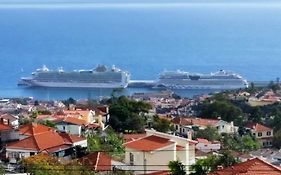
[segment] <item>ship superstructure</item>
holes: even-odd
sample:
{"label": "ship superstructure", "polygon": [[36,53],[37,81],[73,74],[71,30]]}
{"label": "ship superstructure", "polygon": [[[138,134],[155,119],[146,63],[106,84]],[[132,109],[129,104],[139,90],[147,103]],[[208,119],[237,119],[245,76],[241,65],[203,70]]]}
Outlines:
{"label": "ship superstructure", "polygon": [[229,71],[221,70],[217,72],[208,74],[191,73],[177,70],[179,71],[174,71],[164,72],[161,74],[156,86],[157,87],[167,88],[174,89],[232,89],[243,88],[248,87],[248,81],[238,74]]}
{"label": "ship superstructure", "polygon": [[105,65],[98,65],[95,69],[87,70],[64,71],[61,67],[57,70],[49,70],[46,66],[33,72],[31,77],[21,78],[19,84],[24,85],[30,86],[45,87],[52,87],[75,88],[126,88],[130,80],[130,74],[127,72],[119,69],[114,66],[109,70]]}

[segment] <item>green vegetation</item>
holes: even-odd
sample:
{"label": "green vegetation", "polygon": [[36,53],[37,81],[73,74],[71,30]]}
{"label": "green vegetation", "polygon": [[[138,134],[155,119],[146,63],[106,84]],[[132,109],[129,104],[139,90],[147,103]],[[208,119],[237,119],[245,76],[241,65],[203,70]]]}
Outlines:
{"label": "green vegetation", "polygon": [[218,166],[227,167],[231,166],[237,163],[239,163],[238,162],[237,158],[233,157],[230,153],[229,151],[222,151],[218,156],[212,155],[209,156],[205,159],[201,159],[197,161],[195,165],[192,165],[191,170],[194,172],[190,174],[193,175],[206,175],[210,172],[217,170]]}
{"label": "green vegetation", "polygon": [[173,127],[172,123],[168,120],[164,119],[160,119],[158,116],[154,116],[154,120],[152,125],[153,126],[151,127],[157,131],[166,133],[173,130]]}
{"label": "green vegetation", "polygon": [[280,129],[275,132],[274,133],[273,139],[273,143],[272,143],[274,147],[275,147],[279,149],[281,148],[281,130]]}
{"label": "green vegetation", "polygon": [[185,167],[181,162],[177,160],[178,161],[170,161],[168,166],[170,170],[170,175],[186,175],[186,172]]}
{"label": "green vegetation", "polygon": [[144,131],[144,126],[145,120],[144,113],[147,113],[151,107],[149,104],[141,101],[137,101],[131,100],[124,96],[121,96],[117,98],[116,97],[112,97],[108,102],[110,106],[109,111],[111,118],[110,116],[109,122],[110,126],[116,131],[118,132],[133,133],[140,133]]}
{"label": "green vegetation", "polygon": [[112,129],[108,128],[106,131],[99,133],[95,135],[91,135],[87,136],[88,146],[88,150],[89,152],[102,151],[108,152],[109,155],[116,157],[122,157],[125,151],[124,148],[123,144],[124,142],[123,138],[116,134]]}
{"label": "green vegetation", "polygon": [[22,160],[22,164],[25,168],[27,173],[29,173],[33,175],[70,175],[74,173],[74,171],[76,175],[91,175],[95,174],[93,171],[75,161],[73,161],[67,164],[63,164],[59,162],[58,158],[54,157],[44,154],[40,154],[26,158]]}
{"label": "green vegetation", "polygon": [[209,126],[207,126],[207,128],[203,130],[198,130],[196,136],[195,134],[195,138],[202,138],[206,139],[210,141],[216,141],[214,140],[218,141],[220,139],[220,135],[217,130],[216,128]]}
{"label": "green vegetation", "polygon": [[56,126],[57,125],[53,122],[49,120],[41,120],[36,123],[38,123],[46,126],[55,128]]}
{"label": "green vegetation", "polygon": [[221,117],[221,119],[229,122],[231,121],[235,121],[238,116],[242,116],[243,114],[241,109],[233,104],[227,101],[215,101],[211,103],[209,102],[203,104],[201,114],[202,117],[218,119],[216,118]]}
{"label": "green vegetation", "polygon": [[259,149],[260,147],[260,145],[257,140],[256,140],[252,137],[249,135],[242,135],[244,136],[236,135],[232,135],[224,134],[221,139],[222,147],[224,149],[233,150],[243,152],[247,152]]}

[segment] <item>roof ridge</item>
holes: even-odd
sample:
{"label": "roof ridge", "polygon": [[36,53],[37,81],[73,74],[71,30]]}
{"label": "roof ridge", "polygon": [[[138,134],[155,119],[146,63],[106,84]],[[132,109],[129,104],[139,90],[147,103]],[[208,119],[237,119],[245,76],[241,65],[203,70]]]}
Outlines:
{"label": "roof ridge", "polygon": [[267,161],[260,159],[262,158],[257,157],[253,159],[256,159],[268,165],[269,166],[270,166],[276,169],[277,170],[281,171],[281,168],[278,167],[269,163],[270,162],[265,162]]}

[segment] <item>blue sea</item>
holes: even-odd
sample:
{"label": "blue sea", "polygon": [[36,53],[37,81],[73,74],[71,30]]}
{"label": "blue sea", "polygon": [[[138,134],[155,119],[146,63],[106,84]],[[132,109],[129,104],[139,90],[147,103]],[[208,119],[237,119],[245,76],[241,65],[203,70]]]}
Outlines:
{"label": "blue sea", "polygon": [[[183,70],[191,72],[209,73],[222,69],[235,71],[249,80],[274,80],[281,75],[281,1],[170,1],[166,0],[160,1],[137,0],[93,1],[25,1],[10,1],[0,0],[0,97],[27,97],[31,96],[38,99],[64,99],[69,97],[80,98],[96,98],[102,96],[110,96],[111,90],[102,89],[94,90],[27,88],[17,87],[17,81],[23,76],[28,76],[36,69],[45,65],[51,69],[62,67],[66,70],[83,69],[93,69],[97,64],[115,65],[132,73],[132,79],[143,80],[157,79],[160,73],[165,70]],[[152,91],[148,89],[126,89],[123,94],[129,94],[135,92]],[[203,93],[203,91],[189,91],[181,92],[185,97]]]}

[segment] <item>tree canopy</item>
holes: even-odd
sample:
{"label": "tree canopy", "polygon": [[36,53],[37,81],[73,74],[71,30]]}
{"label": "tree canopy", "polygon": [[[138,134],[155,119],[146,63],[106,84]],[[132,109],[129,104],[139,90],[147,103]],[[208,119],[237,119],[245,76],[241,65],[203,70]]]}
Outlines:
{"label": "tree canopy", "polygon": [[121,97],[112,97],[108,102],[110,107],[109,108],[109,112],[110,116],[109,123],[110,125],[115,131],[120,132],[143,132],[144,130],[144,118],[142,114],[148,112],[151,108],[150,104],[140,101],[131,100],[124,96],[119,96]]}
{"label": "tree canopy", "polygon": [[170,175],[186,175],[186,171],[185,167],[181,162],[177,160],[178,161],[170,161],[168,165],[168,166],[170,170]]}
{"label": "tree canopy", "polygon": [[211,141],[219,140],[220,139],[220,135],[217,130],[217,129],[211,126],[207,126],[204,130],[198,130],[195,136],[195,138],[203,138],[208,140]]}
{"label": "tree canopy", "polygon": [[208,102],[204,103],[202,107],[201,116],[205,118],[216,118],[221,117],[221,119],[229,122],[231,121],[235,121],[235,119],[239,116],[243,115],[242,110],[238,107],[231,103],[227,101],[215,101],[213,102]]}
{"label": "tree canopy", "polygon": [[191,170],[194,171],[190,174],[193,175],[206,175],[210,172],[217,170],[218,166],[227,167],[231,166],[237,163],[238,163],[238,159],[232,156],[230,152],[228,151],[222,151],[218,156],[214,155],[209,155],[207,158],[198,160],[195,164],[191,166]]}

